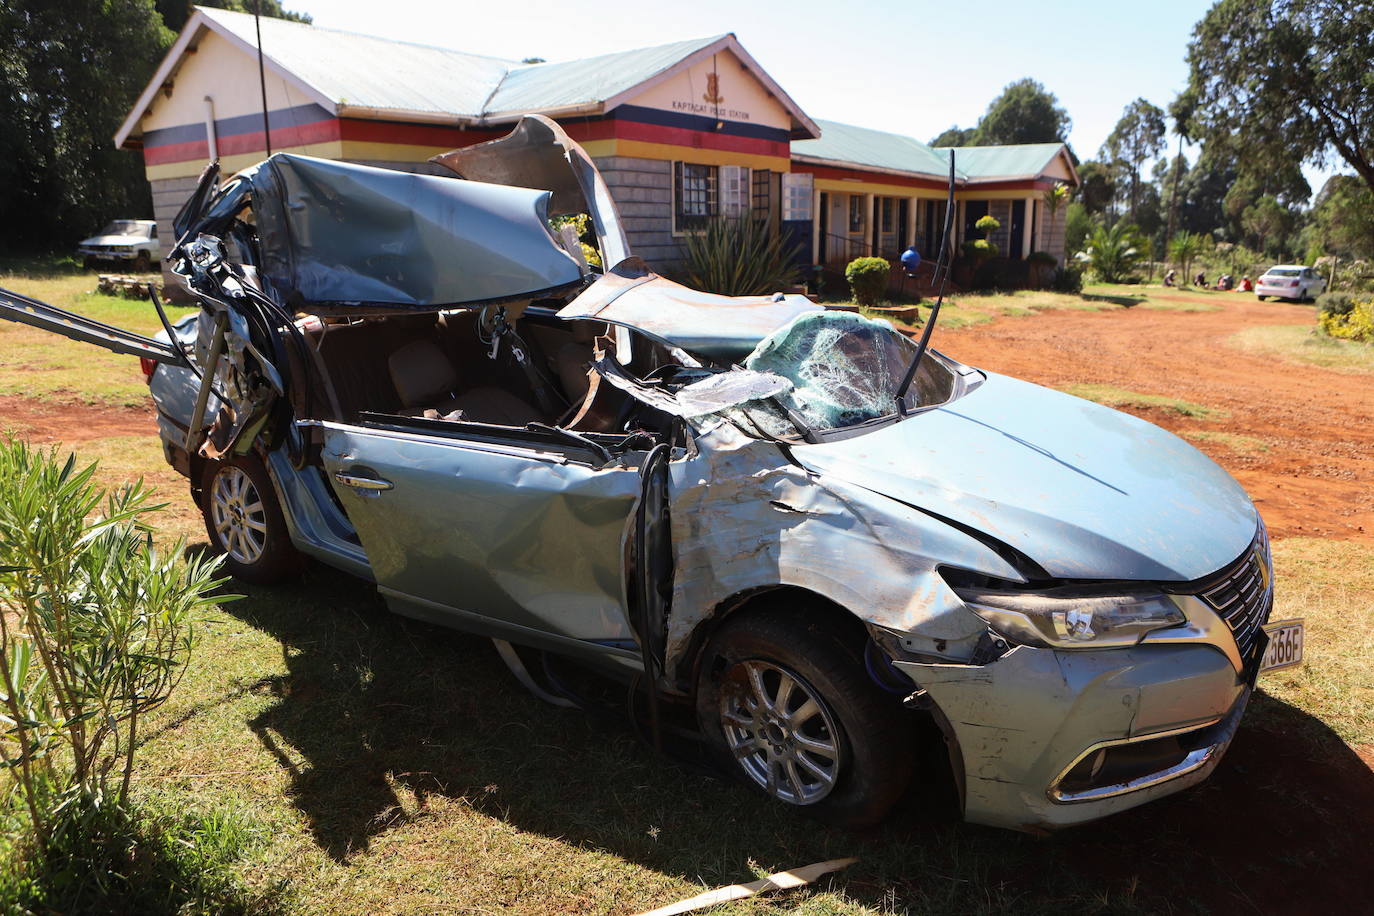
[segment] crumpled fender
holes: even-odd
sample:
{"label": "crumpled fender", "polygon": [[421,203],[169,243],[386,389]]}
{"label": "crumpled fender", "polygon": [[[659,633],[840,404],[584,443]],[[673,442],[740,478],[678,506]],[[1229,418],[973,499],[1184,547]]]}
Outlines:
{"label": "crumpled fender", "polygon": [[898,632],[909,651],[956,659],[967,658],[987,623],[966,608],[936,571],[937,565],[955,566],[1018,582],[1023,577],[984,543],[906,505],[829,476],[813,474],[789,462],[775,443],[749,438],[725,422],[698,436],[698,455],[673,463],[670,505],[675,567],[674,589],[666,645],[667,671],[676,670],[697,627],[738,595],[770,586],[798,586],[835,602],[869,624]]}

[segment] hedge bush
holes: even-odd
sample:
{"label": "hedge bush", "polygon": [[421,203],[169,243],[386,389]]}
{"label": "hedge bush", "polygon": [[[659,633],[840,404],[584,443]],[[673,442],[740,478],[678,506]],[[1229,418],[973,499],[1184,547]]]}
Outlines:
{"label": "hedge bush", "polygon": [[1082,272],[1075,266],[1065,266],[1056,269],[1051,282],[1051,288],[1057,292],[1073,294],[1078,294],[1082,292],[1083,285]]}
{"label": "hedge bush", "polygon": [[862,305],[872,305],[885,295],[889,281],[891,266],[886,259],[877,257],[861,257],[853,260],[846,266],[845,275],[850,285],[855,300]]}
{"label": "hedge bush", "polygon": [[1339,294],[1321,298],[1328,300],[1319,306],[1318,324],[1321,331],[1329,337],[1374,344],[1374,299],[1358,300]]}

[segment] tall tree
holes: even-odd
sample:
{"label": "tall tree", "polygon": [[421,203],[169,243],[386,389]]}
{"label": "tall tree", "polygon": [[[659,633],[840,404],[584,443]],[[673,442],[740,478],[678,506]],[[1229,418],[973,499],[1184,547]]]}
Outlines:
{"label": "tall tree", "polygon": [[1099,157],[1119,164],[1129,171],[1129,215],[1133,222],[1137,220],[1137,211],[1140,199],[1141,173],[1146,161],[1158,156],[1163,148],[1166,129],[1163,111],[1143,98],[1138,98],[1126,106],[1120,119],[1104,145]]}
{"label": "tall tree", "polygon": [[1219,0],[1196,26],[1188,49],[1190,106],[1188,132],[1194,139],[1243,135],[1250,155],[1259,152],[1264,161],[1310,161],[1324,166],[1336,156],[1348,163],[1368,186],[1374,190],[1374,88],[1370,81],[1370,49],[1374,42],[1374,4],[1366,0]]}
{"label": "tall tree", "polygon": [[151,199],[139,156],[114,149],[111,138],[172,39],[151,0],[0,0],[0,214],[0,246],[36,249],[70,244],[111,218],[151,216]]}
{"label": "tall tree", "polygon": [[1097,160],[1086,160],[1078,168],[1079,181],[1078,196],[1088,214],[1100,214],[1106,211],[1117,193],[1115,176],[1110,166]]}
{"label": "tall tree", "polygon": [[974,145],[995,145],[1052,142],[1065,142],[1073,123],[1065,109],[1059,106],[1057,97],[1036,80],[1025,78],[1009,84],[997,98],[992,101],[975,130]]}
{"label": "tall tree", "polygon": [[1356,259],[1374,259],[1374,194],[1357,176],[1337,175],[1329,178],[1315,199],[1310,222],[1305,234],[1309,245],[1315,245],[1322,253]]}
{"label": "tall tree", "polygon": [[963,129],[956,126],[952,126],[931,140],[929,145],[935,147],[956,147],[973,145],[974,138],[976,133],[976,128]]}
{"label": "tall tree", "polygon": [[1295,215],[1272,196],[1266,195],[1261,197],[1248,207],[1241,215],[1241,224],[1245,232],[1254,243],[1255,250],[1264,253],[1272,249],[1281,249],[1284,235],[1293,223]]}

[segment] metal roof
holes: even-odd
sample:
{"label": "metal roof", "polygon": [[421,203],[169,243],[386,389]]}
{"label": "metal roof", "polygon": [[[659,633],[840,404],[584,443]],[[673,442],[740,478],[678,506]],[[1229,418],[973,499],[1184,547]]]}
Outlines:
{"label": "metal roof", "polygon": [[[507,60],[265,17],[261,20],[262,48],[267,67],[273,74],[291,81],[337,116],[421,121],[486,123],[513,120],[526,113],[562,114],[571,111],[599,114],[622,102],[624,96],[722,49],[734,54],[793,117],[793,136],[815,136],[815,124],[745,51],[732,33],[568,61],[528,65]],[[183,58],[206,28],[255,56],[257,45],[253,15],[205,7],[197,7],[115,136],[117,147],[139,132],[139,123],[159,89],[172,79]]]}
{"label": "metal roof", "polygon": [[[261,19],[263,54],[336,105],[479,117],[486,101],[515,62],[424,45],[401,42],[265,17]],[[200,14],[256,49],[253,15],[197,6]]]}
{"label": "metal roof", "polygon": [[[791,142],[791,150],[794,156],[899,172],[942,178],[948,175],[948,160],[927,145],[907,136],[832,121],[816,120],[822,136],[818,139]],[[956,165],[956,177],[961,177],[961,163]]]}
{"label": "metal roof", "polygon": [[[1061,142],[996,146],[960,147],[954,148],[958,171],[973,181],[1020,178],[1039,176],[1065,146]],[[947,155],[948,148],[935,148],[940,155]]]}
{"label": "metal roof", "polygon": [[686,57],[724,40],[727,35],[718,35],[570,61],[514,66],[508,71],[484,106],[484,112],[490,114],[551,110],[588,105],[609,100],[672,68]]}
{"label": "metal roof", "polygon": [[[948,147],[932,147],[908,136],[830,121],[816,120],[823,136],[814,140],[793,141],[790,147],[795,158],[844,166],[946,179],[948,174]],[[1039,176],[1064,148],[1062,143],[1014,145],[954,148],[956,181],[962,184]]]}

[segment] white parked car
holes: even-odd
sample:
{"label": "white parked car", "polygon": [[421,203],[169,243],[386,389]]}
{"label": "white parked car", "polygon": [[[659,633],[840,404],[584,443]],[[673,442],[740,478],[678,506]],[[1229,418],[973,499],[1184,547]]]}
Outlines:
{"label": "white parked car", "polygon": [[87,268],[101,262],[120,262],[137,272],[149,272],[162,257],[162,249],[159,242],[156,222],[152,220],[114,220],[98,234],[79,243],[77,251]]}
{"label": "white parked car", "polygon": [[1278,265],[1271,268],[1259,278],[1256,287],[1257,299],[1264,300],[1270,296],[1298,301],[1302,301],[1313,298],[1325,290],[1325,280],[1314,269],[1300,265]]}

